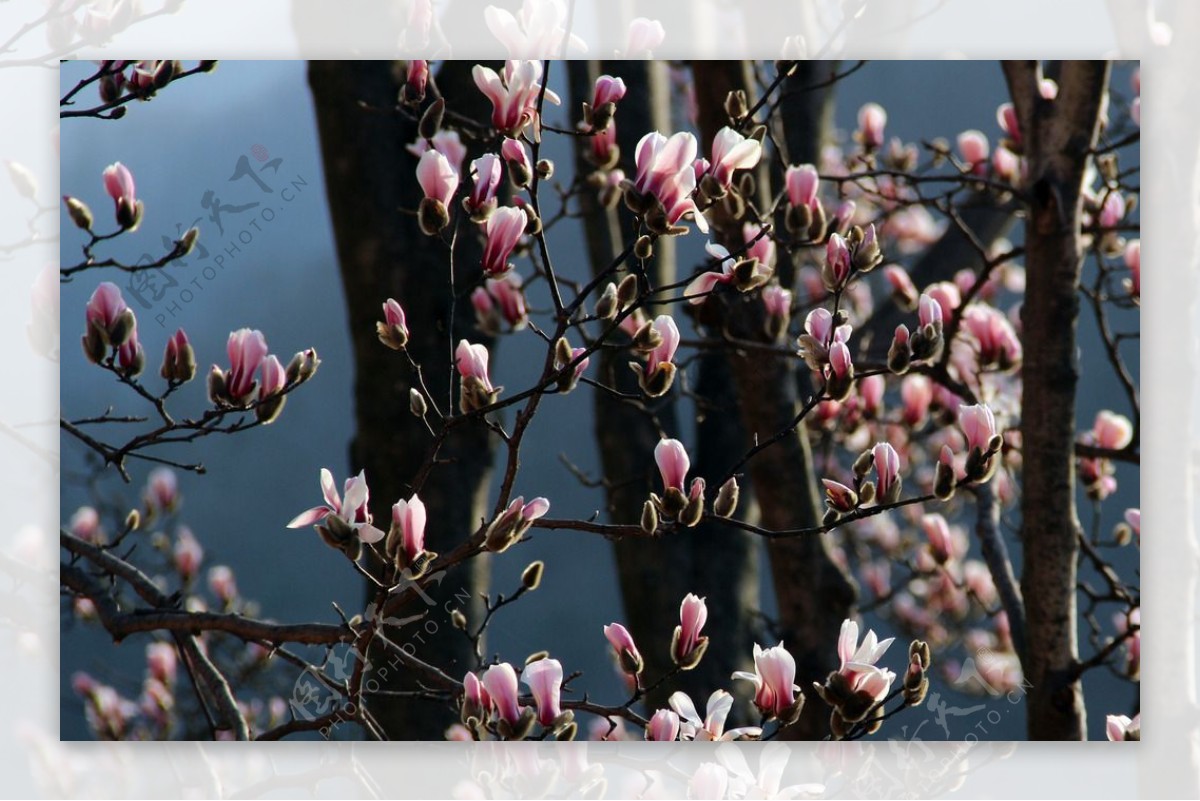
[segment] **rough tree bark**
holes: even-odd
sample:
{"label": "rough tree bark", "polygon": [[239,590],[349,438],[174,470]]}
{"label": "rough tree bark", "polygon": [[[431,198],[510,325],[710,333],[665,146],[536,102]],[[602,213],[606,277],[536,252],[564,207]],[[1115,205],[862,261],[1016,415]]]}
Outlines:
{"label": "rough tree bark", "polygon": [[[381,345],[374,330],[384,300],[393,296],[405,304],[411,336],[408,351],[423,368],[425,382],[443,413],[456,408],[451,348],[460,335],[489,343],[476,332],[470,303],[458,302],[452,319],[447,245],[421,234],[414,214],[422,194],[414,177],[417,159],[404,148],[417,138],[416,123],[397,113],[361,109],[360,100],[379,110],[394,107],[398,90],[392,62],[311,62],[309,76],[316,109],[328,195],[348,309],[355,364],[356,433],[350,449],[351,470],[365,469],[372,492],[371,512],[385,529],[390,523],[390,505],[413,492],[409,484],[432,440],[427,428],[409,412],[408,395],[414,377],[404,356]],[[428,509],[427,547],[444,554],[475,530],[487,513],[486,500],[493,448],[484,425],[459,425],[441,448],[438,465],[419,492]],[[429,586],[431,605],[401,611],[400,618],[428,610],[438,629],[433,635],[418,622],[389,635],[397,643],[413,645],[424,659],[458,675],[475,665],[468,641],[449,624],[447,605],[461,605],[469,620],[481,620],[479,593],[487,590],[488,559],[474,558]],[[389,737],[404,739],[440,739],[454,714],[434,703],[380,698],[373,702],[372,711]],[[485,120],[488,103],[471,83],[469,62],[447,62],[437,76],[438,86],[456,111]],[[453,253],[460,295],[481,256],[481,246],[470,231],[462,230]],[[406,687],[405,677],[393,667],[382,684],[389,690]],[[368,654],[378,668],[388,665],[387,653]]]}
{"label": "rough tree bark", "polygon": [[[832,559],[828,534],[770,541],[768,548],[784,642],[797,660],[797,683],[806,689],[837,667],[836,642],[841,622],[850,614],[856,594],[853,582]],[[822,515],[806,428],[800,424],[790,435],[756,455],[746,466],[763,526],[772,530],[818,526]],[[728,360],[744,427],[750,439],[762,440],[794,425],[799,409],[796,392],[795,360],[731,349]],[[701,138],[706,147],[720,128],[728,123],[723,104],[729,91],[743,90],[751,97],[755,94],[748,62],[694,62],[692,66],[696,86]],[[721,324],[737,338],[762,339],[763,307],[759,296],[728,296]],[[814,740],[828,733],[828,711],[815,700],[807,705],[799,724],[784,731],[785,736]],[[754,201],[760,210],[769,207],[765,165],[757,171],[758,191]],[[729,245],[740,244],[740,227],[719,232]],[[796,109],[793,113],[824,115],[823,100],[807,110]],[[814,162],[818,143],[813,141],[811,157]]]}
{"label": "rough tree bark", "polygon": [[1078,661],[1076,593],[1079,523],[1077,516],[1074,456],[1076,387],[1078,379],[1076,334],[1083,255],[1081,244],[1082,187],[1085,168],[1097,137],[1101,99],[1107,87],[1110,64],[1096,61],[1063,62],[1059,79],[1060,91],[1054,102],[1042,99],[1037,88],[1038,68],[1036,61],[1005,62],[1004,70],[1020,125],[1028,162],[1029,216],[1025,224],[1027,284],[1022,316],[1024,338],[1022,443],[1023,447],[1022,537],[1024,544],[1022,588],[1027,610],[1028,658],[1024,673],[1029,685],[1028,734],[1034,740],[1078,740],[1087,737],[1081,685],[1073,673]]}
{"label": "rough tree bark", "polygon": [[[682,598],[690,591],[708,599],[710,648],[700,665],[647,694],[649,708],[665,707],[668,693],[680,688],[701,702],[735,670],[746,669],[753,639],[751,611],[757,606],[758,584],[754,543],[742,534],[730,538],[727,530],[704,526],[661,540],[633,539],[614,543],[626,621],[644,656],[646,682],[651,683],[674,668],[669,655],[671,635]],[[596,393],[594,428],[601,455],[610,520],[621,523],[637,523],[650,492],[662,492],[652,452],[662,435],[680,435],[673,395],[640,409],[604,393]],[[595,78],[602,73],[623,78],[628,88],[615,121],[622,168],[632,177],[636,143],[648,130],[670,131],[670,102],[666,66],[660,62],[569,62],[572,106],[589,100]],[[594,272],[605,269],[637,234],[625,207],[605,210],[590,191],[579,197],[589,257]],[[710,478],[715,471],[713,454],[732,454],[743,439],[736,432],[734,446],[716,427],[729,428],[715,414],[700,428],[699,449],[693,449],[696,473]],[[638,393],[636,378],[628,366],[629,352],[606,349],[600,353],[598,379],[624,393]],[[663,238],[658,241],[647,273],[655,286],[674,281],[676,272],[674,240]],[[576,171],[582,177],[595,169],[582,155],[590,149],[587,138],[576,138]],[[700,365],[701,384],[695,391],[707,397],[713,368],[705,362]]]}

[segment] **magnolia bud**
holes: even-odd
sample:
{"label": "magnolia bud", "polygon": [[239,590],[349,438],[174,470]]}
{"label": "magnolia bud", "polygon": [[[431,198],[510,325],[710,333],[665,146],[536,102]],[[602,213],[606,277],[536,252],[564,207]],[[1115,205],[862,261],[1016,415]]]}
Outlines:
{"label": "magnolia bud", "polygon": [[292,384],[305,382],[311,378],[316,372],[320,362],[315,349],[310,348],[304,351],[297,352],[290,361],[285,371],[287,383]]}
{"label": "magnolia bud", "polygon": [[610,282],[606,286],[596,304],[595,309],[595,316],[600,319],[610,320],[616,316],[618,309],[618,294],[616,285]]}
{"label": "magnolia bud", "polygon": [[138,509],[135,508],[130,510],[125,519],[124,525],[125,531],[135,531],[141,526],[141,515]]}
{"label": "magnolia bud", "polygon": [[420,119],[418,126],[418,135],[424,139],[432,139],[441,129],[446,105],[444,98],[439,98],[430,104]]}
{"label": "magnolia bud", "polygon": [[444,203],[436,198],[426,197],[421,200],[418,210],[418,222],[423,233],[430,236],[437,234],[448,226],[450,221],[449,212]]}
{"label": "magnolia bud", "polygon": [[419,390],[415,388],[410,388],[409,395],[409,402],[410,412],[415,416],[419,418],[424,418],[427,412],[427,404],[424,397]]}
{"label": "magnolia bud", "polygon": [[704,498],[702,493],[694,498],[689,498],[683,509],[679,514],[679,522],[686,527],[694,527],[699,523],[703,516],[704,508]]}
{"label": "magnolia bud", "polygon": [[749,108],[745,91],[739,90],[731,91],[727,94],[724,103],[724,108],[730,120],[736,123],[748,114]]}
{"label": "magnolia bud", "polygon": [[192,227],[188,229],[177,243],[180,251],[180,255],[188,255],[194,248],[200,233],[198,227]]}
{"label": "magnolia bud", "polygon": [[254,409],[256,418],[260,423],[266,425],[272,423],[277,419],[283,408],[286,402],[287,398],[284,394],[279,394],[268,397],[257,404]]}
{"label": "magnolia bud", "polygon": [[640,522],[640,526],[643,531],[648,534],[652,534],[656,531],[659,521],[658,515],[655,503],[651,500],[647,500],[643,506]]}
{"label": "magnolia bud", "polygon": [[617,288],[617,303],[619,311],[623,311],[627,308],[637,299],[638,293],[638,279],[635,274],[630,273],[620,282]]}
{"label": "magnolia bud", "polygon": [[953,466],[940,461],[936,464],[933,486],[933,493],[938,500],[947,501],[953,497],[955,490],[955,485],[956,481]]}
{"label": "magnolia bud", "polygon": [[654,327],[653,323],[648,321],[636,332],[633,338],[633,344],[636,350],[643,352],[647,352],[651,351],[663,344],[663,338],[660,332]]}
{"label": "magnolia bud", "polygon": [[853,465],[853,472],[860,479],[868,474],[872,468],[873,464],[873,455],[872,451],[868,449],[860,454],[856,459]]}
{"label": "magnolia bud", "polygon": [[642,235],[636,240],[634,248],[634,256],[640,260],[647,260],[653,257],[653,240],[651,236],[647,235]]}
{"label": "magnolia bud", "polygon": [[910,644],[909,652],[910,660],[915,659],[919,664],[923,670],[928,670],[931,665],[931,649],[927,642],[919,640],[913,640]]}
{"label": "magnolia bud", "polygon": [[64,201],[70,217],[77,227],[81,229],[90,231],[93,224],[93,216],[88,206],[82,201],[76,198],[69,196],[64,196]]}
{"label": "magnolia bud", "polygon": [[468,622],[466,616],[461,610],[456,608],[451,612],[450,617],[451,622],[455,629],[466,631]]}
{"label": "magnolia bud", "polygon": [[578,724],[572,721],[565,724],[558,732],[555,736],[556,741],[573,741],[577,734],[578,728]]}
{"label": "magnolia bud", "polygon": [[538,175],[541,180],[548,180],[553,176],[554,170],[554,164],[552,160],[543,158],[538,161],[535,166]]}
{"label": "magnolia bud", "polygon": [[721,485],[713,506],[713,513],[717,516],[723,518],[730,518],[736,510],[739,499],[739,486],[735,478],[731,477]]}
{"label": "magnolia bud", "polygon": [[876,493],[876,487],[874,483],[870,481],[863,481],[859,487],[858,496],[858,500],[860,505],[870,504],[875,499]]}
{"label": "magnolia bud", "polygon": [[94,364],[99,364],[104,358],[107,352],[107,347],[104,335],[101,330],[97,325],[89,325],[85,334],[82,338],[82,342],[83,350],[87,359]]}
{"label": "magnolia bud", "polygon": [[521,581],[522,585],[526,590],[531,591],[536,590],[539,586],[543,576],[544,570],[544,563],[539,560],[529,564],[521,574]]}

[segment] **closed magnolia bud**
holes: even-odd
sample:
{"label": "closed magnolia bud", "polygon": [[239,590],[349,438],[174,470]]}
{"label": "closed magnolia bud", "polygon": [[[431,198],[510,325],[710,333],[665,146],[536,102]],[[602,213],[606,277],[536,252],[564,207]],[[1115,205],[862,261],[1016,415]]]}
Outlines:
{"label": "closed magnolia bud", "polygon": [[77,227],[81,229],[90,231],[94,221],[90,208],[82,201],[76,198],[69,196],[64,196],[64,202],[70,217]]}
{"label": "closed magnolia bud", "polygon": [[868,474],[873,466],[873,461],[874,457],[872,451],[868,449],[860,454],[856,459],[853,465],[853,473],[860,479]]}
{"label": "closed magnolia bud", "polygon": [[840,521],[841,515],[837,510],[831,509],[827,509],[824,514],[822,520],[822,527],[827,528],[834,526]]}
{"label": "closed magnolia bud", "polygon": [[539,560],[529,564],[522,573],[521,578],[522,585],[526,590],[531,591],[536,590],[539,586],[543,576],[544,570],[544,563]]}
{"label": "closed magnolia bud", "polygon": [[175,62],[168,60],[161,60],[153,74],[153,82],[156,89],[164,88],[173,78],[175,74]]}
{"label": "closed magnolia bud", "polygon": [[225,375],[221,369],[214,365],[211,370],[208,377],[207,384],[208,395],[210,402],[216,405],[221,405],[228,402],[228,398]]}
{"label": "closed magnolia bud", "polygon": [[450,617],[451,622],[455,629],[466,631],[468,622],[466,616],[461,610],[456,608],[451,612]]}
{"label": "closed magnolia bud", "polygon": [[531,236],[535,236],[542,232],[542,221],[530,204],[521,207],[526,217],[525,233]]}
{"label": "closed magnolia bud", "polygon": [[811,210],[811,220],[807,229],[808,239],[814,242],[820,242],[824,240],[828,227],[828,223],[826,214],[822,205],[818,201]]}
{"label": "closed magnolia bud", "polygon": [[216,67],[219,61],[215,60],[203,60],[199,62],[197,69],[201,72],[207,73],[212,72]]}
{"label": "closed magnolia bud", "polygon": [[100,329],[97,325],[89,325],[85,334],[82,338],[82,342],[83,350],[87,359],[94,364],[99,364],[104,358],[107,352],[107,346],[105,342],[105,338]]}
{"label": "closed magnolia bud", "polygon": [[938,500],[947,501],[951,499],[955,492],[956,479],[953,468],[949,465],[943,462],[939,461],[935,467],[935,471],[933,487],[933,493]]}
{"label": "closed magnolia bud", "polygon": [[131,309],[125,309],[117,318],[107,333],[109,343],[112,347],[117,348],[126,343],[136,330],[136,320]]}
{"label": "closed magnolia bud", "polygon": [[623,311],[627,308],[637,299],[638,293],[638,277],[634,274],[630,273],[617,285],[617,302],[619,311]]}
{"label": "closed magnolia bud", "polygon": [[869,504],[875,499],[876,493],[876,487],[874,483],[870,481],[865,481],[860,485],[858,494],[859,498],[859,503],[864,505]]}
{"label": "closed magnolia bud", "polygon": [[140,527],[141,521],[141,515],[138,509],[131,509],[127,515],[124,523],[125,531],[135,531]]}
{"label": "closed magnolia bud", "polygon": [[255,407],[255,415],[257,420],[264,425],[274,422],[282,411],[287,399],[285,395],[279,394],[267,398],[258,403]]}
{"label": "closed magnolia bud", "polygon": [[541,180],[547,180],[553,176],[554,170],[554,164],[552,160],[548,159],[540,159],[535,166],[538,175]]}
{"label": "closed magnolia bud", "polygon": [[593,130],[598,131],[603,131],[608,128],[615,114],[616,108],[616,104],[610,101],[602,104],[596,108],[589,110],[590,123]]}
{"label": "closed magnolia bud", "polygon": [[913,355],[906,330],[903,325],[897,330],[904,329],[904,336],[895,336],[888,352],[887,361],[888,369],[895,374],[903,374],[907,372],[911,364]]}
{"label": "closed magnolia bud", "polygon": [[445,111],[445,98],[439,98],[428,106],[421,118],[418,127],[418,135],[424,139],[432,139],[441,129]]}
{"label": "closed magnolia bud", "polygon": [[555,348],[555,364],[560,367],[571,363],[573,358],[572,347],[565,337],[561,337],[556,341]]}
{"label": "closed magnolia bud", "polygon": [[530,183],[532,179],[532,173],[528,166],[516,161],[511,160],[507,162],[509,170],[510,181],[518,188],[526,188]]}
{"label": "closed magnolia bud", "polygon": [[191,227],[185,233],[178,242],[181,255],[188,255],[194,248],[200,233],[198,227]]}
{"label": "closed magnolia bud", "polygon": [[618,295],[616,285],[610,282],[605,288],[597,302],[595,308],[595,316],[600,319],[610,320],[616,316],[618,309]]}
{"label": "closed magnolia bud", "polygon": [[310,379],[316,372],[320,362],[315,349],[310,348],[304,351],[297,352],[290,361],[285,371],[287,384],[301,383]]}
{"label": "closed magnolia bud", "polygon": [[1113,530],[1114,540],[1118,546],[1127,546],[1132,540],[1132,530],[1130,526],[1124,523],[1120,523]]}
{"label": "closed magnolia bud", "polygon": [[723,518],[730,518],[736,510],[739,500],[739,486],[735,478],[731,477],[720,486],[713,507],[713,511],[716,516]]}
{"label": "closed magnolia bud", "polygon": [[931,649],[927,642],[920,640],[913,640],[910,644],[909,652],[910,660],[915,659],[919,664],[923,670],[928,670],[931,665]]}
{"label": "closed magnolia bud", "polygon": [[450,221],[449,212],[444,203],[436,198],[426,197],[421,200],[418,210],[418,223],[423,233],[430,236],[437,234],[447,227]]}
{"label": "closed magnolia bud", "polygon": [[679,522],[686,527],[693,527],[697,525],[703,517],[704,507],[704,498],[702,494],[694,498],[689,498],[683,509],[679,514]]}
{"label": "closed magnolia bud", "polygon": [[116,218],[119,225],[124,229],[130,231],[136,230],[144,214],[144,206],[143,202],[139,200],[132,204],[125,200],[122,200],[117,203],[116,210]]}
{"label": "closed magnolia bud", "polygon": [[727,94],[724,103],[724,108],[731,121],[736,123],[747,115],[749,108],[745,91],[739,90],[731,91]]}
{"label": "closed magnolia bud", "polygon": [[555,736],[556,741],[570,742],[574,740],[577,734],[578,726],[577,722],[571,721],[562,727]]}
{"label": "closed magnolia bud", "polygon": [[658,526],[659,520],[656,506],[652,500],[647,500],[643,506],[640,522],[640,526],[643,531],[648,534],[653,534],[656,530]]}
{"label": "closed magnolia bud", "polygon": [[653,240],[651,236],[647,235],[642,235],[636,241],[634,247],[634,256],[640,260],[646,260],[652,258],[653,254]]}
{"label": "closed magnolia bud", "polygon": [[424,397],[419,390],[410,387],[409,396],[410,413],[419,418],[424,418],[427,412],[427,404]]}
{"label": "closed magnolia bud", "polygon": [[115,79],[112,75],[106,75],[101,78],[98,86],[100,99],[106,104],[118,99],[120,95],[120,88]]}
{"label": "closed magnolia bud", "polygon": [[903,695],[907,706],[914,707],[921,705],[925,701],[929,687],[929,680],[923,677],[914,683],[911,687],[906,680],[903,690]]}

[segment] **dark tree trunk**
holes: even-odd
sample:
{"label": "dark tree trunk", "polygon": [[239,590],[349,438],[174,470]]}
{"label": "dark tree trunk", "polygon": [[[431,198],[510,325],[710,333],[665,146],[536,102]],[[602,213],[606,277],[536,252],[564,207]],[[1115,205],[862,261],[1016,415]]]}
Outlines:
{"label": "dark tree trunk", "polygon": [[1022,535],[1024,546],[1022,588],[1027,610],[1028,642],[1025,677],[1029,684],[1028,737],[1035,740],[1078,740],[1087,737],[1081,685],[1075,672],[1078,662],[1076,592],[1079,525],[1076,510],[1074,442],[1076,435],[1075,410],[1078,375],[1076,334],[1082,257],[1081,237],[1082,185],[1089,153],[1096,140],[1101,99],[1108,85],[1108,62],[1064,62],[1061,68],[1059,96],[1052,102],[1043,100],[1038,91],[1036,62],[1006,62],[1004,67],[1026,148],[1029,170],[1026,184],[1031,206],[1026,224],[1027,287],[1022,312],[1024,340],[1022,440],[1023,450]]}
{"label": "dark tree trunk", "polygon": [[[851,578],[832,560],[828,535],[771,540],[768,547],[784,643],[797,660],[797,684],[806,688],[836,667],[836,642],[841,622],[849,615],[856,596]],[[801,424],[787,437],[756,455],[745,467],[761,517],[760,524],[770,530],[818,526],[822,515],[806,430]],[[796,394],[795,360],[739,350],[729,350],[727,358],[745,432],[741,452],[755,439],[762,441],[793,426],[799,410]],[[719,129],[728,123],[723,104],[729,91],[741,89],[753,98],[753,84],[748,62],[693,62],[703,144],[708,146]],[[737,338],[762,339],[763,306],[757,294],[730,296],[720,323]],[[820,130],[812,119],[828,119],[826,94],[799,95],[789,110],[799,131]],[[808,704],[799,724],[784,731],[784,736],[814,740],[827,733],[828,712],[815,700]],[[765,164],[757,172],[758,192],[753,201],[762,210],[769,202]],[[803,134],[796,135],[797,146],[811,149],[793,155],[798,160],[814,160],[820,141],[803,144]],[[719,233],[728,245],[740,245],[740,226]],[[796,79],[806,84],[814,79],[810,72]],[[804,73],[817,67],[801,63]]]}
{"label": "dark tree trunk", "polygon": [[[680,688],[701,703],[735,671],[746,668],[752,644],[751,611],[757,606],[757,573],[753,545],[742,533],[702,526],[661,540],[630,539],[614,543],[626,621],[645,659],[645,683],[652,683],[673,668],[669,652],[671,636],[683,597],[690,591],[707,598],[711,645],[701,665],[652,691],[646,701],[651,709],[665,706],[670,693]],[[607,486],[608,513],[612,522],[637,523],[650,492],[662,492],[653,453],[661,435],[680,436],[673,395],[642,410],[602,392],[595,394],[595,430]],[[632,177],[636,143],[647,131],[670,131],[670,101],[665,64],[646,62],[579,62],[570,62],[572,106],[589,99],[594,79],[601,73],[623,78],[628,88],[615,121],[622,168]],[[623,206],[605,210],[590,192],[579,196],[592,271],[604,271],[636,235],[632,217]],[[712,415],[700,427],[693,473],[712,478],[743,442],[734,415],[732,444],[726,434],[731,416]],[[610,350],[601,352],[598,379],[624,393],[638,393],[636,378],[628,366],[629,352]],[[658,240],[648,273],[654,286],[676,280],[675,247],[670,237]],[[698,395],[708,398],[729,381],[714,380],[714,364],[701,362]],[[581,177],[594,169],[583,157],[589,146],[586,139],[578,138],[576,167]]]}
{"label": "dark tree trunk", "polygon": [[[390,524],[390,504],[411,494],[411,482],[432,440],[423,422],[409,412],[408,392],[415,380],[404,356],[381,345],[374,330],[384,301],[392,296],[404,305],[411,334],[408,351],[423,368],[425,381],[443,413],[454,409],[451,349],[459,337],[488,342],[476,332],[470,303],[458,303],[452,320],[448,245],[422,234],[413,213],[423,195],[415,179],[416,158],[404,148],[417,138],[415,123],[398,114],[361,109],[358,101],[386,110],[395,104],[398,88],[390,62],[316,62],[310,64],[309,77],[315,103],[328,195],[349,314],[356,371],[354,390],[356,430],[349,454],[353,472],[364,468],[372,493],[371,511],[383,529]],[[438,465],[419,492],[428,509],[427,547],[443,554],[466,539],[484,519],[493,450],[485,426],[474,424],[458,426],[441,447]],[[426,619],[388,634],[396,643],[411,645],[422,658],[457,676],[475,666],[468,640],[449,624],[448,609],[460,605],[470,621],[482,618],[479,594],[487,589],[488,560],[484,557],[470,560],[427,588],[432,605],[418,599],[415,608],[399,611],[399,619],[426,611]],[[452,710],[426,701],[375,699],[369,708],[389,737],[399,739],[439,739],[454,717]],[[487,102],[472,84],[469,62],[447,62],[438,75],[438,85],[457,112],[483,119]],[[454,254],[460,293],[468,286],[469,268],[478,264],[482,251],[475,235],[463,227]],[[409,687],[405,676],[394,667],[384,674],[389,657],[383,650],[369,655],[385,689]]]}

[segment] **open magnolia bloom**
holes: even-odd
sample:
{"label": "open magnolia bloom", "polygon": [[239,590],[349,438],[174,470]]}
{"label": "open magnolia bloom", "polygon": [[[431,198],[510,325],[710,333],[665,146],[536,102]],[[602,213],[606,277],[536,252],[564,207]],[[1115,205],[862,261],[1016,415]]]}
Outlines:
{"label": "open magnolia bloom", "polygon": [[725,722],[733,706],[733,696],[724,690],[717,690],[709,697],[705,717],[701,718],[689,696],[680,690],[670,696],[668,703],[681,719],[680,737],[685,740],[706,741],[724,741],[742,739],[755,739],[761,736],[763,730],[759,727],[743,727],[724,730]]}
{"label": "open magnolia bloom", "polygon": [[298,528],[314,525],[325,541],[332,546],[343,550],[353,557],[358,557],[358,542],[374,543],[383,539],[386,533],[373,526],[371,516],[368,510],[369,492],[364,472],[346,480],[344,487],[344,495],[340,497],[329,469],[321,468],[321,487],[326,503],[302,512],[287,524],[287,528]]}

